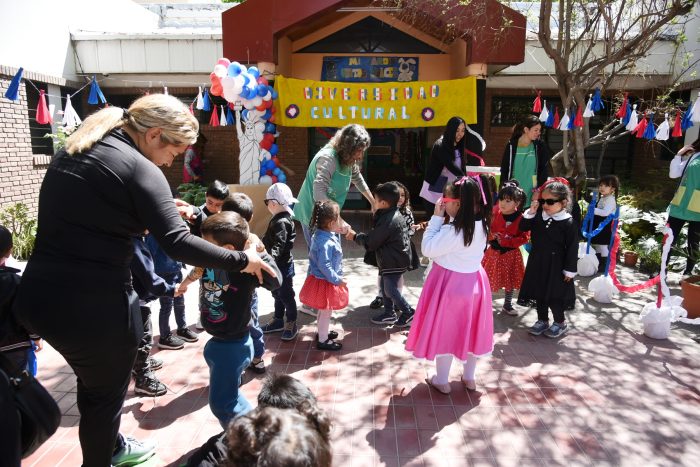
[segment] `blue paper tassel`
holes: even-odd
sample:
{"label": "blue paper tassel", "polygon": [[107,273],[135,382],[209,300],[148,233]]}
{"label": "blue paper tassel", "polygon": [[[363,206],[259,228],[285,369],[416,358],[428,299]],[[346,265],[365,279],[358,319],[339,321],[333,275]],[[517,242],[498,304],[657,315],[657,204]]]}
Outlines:
{"label": "blue paper tassel", "polygon": [[105,105],[106,99],[100,88],[98,84],[95,76],[93,76],[88,99],[88,103],[92,105],[96,105],[100,102]]}
{"label": "blue paper tassel", "polygon": [[5,97],[10,100],[15,101],[19,100],[19,87],[23,73],[23,69],[21,66],[18,71],[15,75],[11,81],[9,86],[5,94]]}
{"label": "blue paper tassel", "polygon": [[575,114],[573,106],[570,110],[569,115],[569,121],[567,125],[567,129],[570,130],[576,129],[575,128],[574,122],[575,118]]}
{"label": "blue paper tassel", "polygon": [[546,127],[551,128],[553,127],[554,119],[554,109],[553,104],[550,108],[549,114],[545,124]]}
{"label": "blue paper tassel", "polygon": [[203,100],[203,111],[207,111],[208,112],[212,110],[211,104],[211,100],[207,89],[205,87],[204,91]]}
{"label": "blue paper tassel", "polygon": [[653,140],[656,136],[656,132],[654,124],[654,113],[651,113],[649,117],[648,123],[644,133],[643,137],[648,140]]}
{"label": "blue paper tassel", "polygon": [[692,115],[693,103],[694,102],[690,101],[688,108],[685,112],[681,122],[681,129],[684,131],[693,126],[693,123],[691,119]]}
{"label": "blue paper tassel", "polygon": [[227,125],[233,125],[235,124],[235,120],[234,113],[230,108],[228,109],[226,109],[227,114],[226,115],[226,119]]}
{"label": "blue paper tassel", "polygon": [[591,109],[595,112],[597,112],[605,108],[601,97],[601,93],[600,88],[596,88],[596,89],[593,96],[592,101]]}
{"label": "blue paper tassel", "polygon": [[632,108],[629,102],[627,102],[626,107],[626,112],[625,116],[622,121],[623,126],[627,126],[631,117],[632,112]]}

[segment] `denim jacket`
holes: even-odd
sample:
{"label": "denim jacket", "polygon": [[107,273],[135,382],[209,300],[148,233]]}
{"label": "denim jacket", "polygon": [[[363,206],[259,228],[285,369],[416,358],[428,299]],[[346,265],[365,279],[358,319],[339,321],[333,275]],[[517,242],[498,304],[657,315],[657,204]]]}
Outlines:
{"label": "denim jacket", "polygon": [[313,235],[309,252],[309,273],[316,277],[327,281],[335,285],[339,285],[343,278],[342,265],[342,250],[340,240],[338,234],[318,229]]}
{"label": "denim jacket", "polygon": [[174,274],[180,273],[183,266],[181,263],[170,258],[160,246],[155,238],[150,234],[146,236],[146,243],[147,247],[150,252],[153,259],[155,273],[159,275]]}

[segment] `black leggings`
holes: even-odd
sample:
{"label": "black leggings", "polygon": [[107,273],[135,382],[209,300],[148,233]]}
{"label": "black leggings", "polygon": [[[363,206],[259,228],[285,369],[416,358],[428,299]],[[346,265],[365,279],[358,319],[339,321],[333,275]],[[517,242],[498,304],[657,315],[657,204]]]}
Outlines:
{"label": "black leggings", "polygon": [[554,322],[560,323],[565,321],[564,308],[564,304],[562,300],[554,299],[549,301],[549,303],[544,303],[544,300],[537,300],[537,305],[536,307],[538,320],[543,321],[549,321],[549,309],[553,310],[552,311]]}
{"label": "black leggings", "polygon": [[668,218],[668,223],[674,235],[674,246],[677,242],[677,240],[682,229],[686,222],[688,222],[687,246],[684,250],[688,256],[687,262],[684,274],[690,274],[692,271],[697,261],[700,242],[700,221],[689,221],[670,216]]}

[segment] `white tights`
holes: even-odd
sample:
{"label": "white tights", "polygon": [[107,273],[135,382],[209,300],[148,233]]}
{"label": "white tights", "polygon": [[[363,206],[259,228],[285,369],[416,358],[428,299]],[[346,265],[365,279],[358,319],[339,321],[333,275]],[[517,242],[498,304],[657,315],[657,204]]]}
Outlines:
{"label": "white tights", "polygon": [[[437,384],[448,384],[449,380],[449,374],[453,358],[451,355],[442,355],[435,358],[436,374],[433,381]],[[475,376],[477,357],[473,355],[469,355],[466,361],[463,365],[463,374],[462,378],[467,381],[475,381]]]}
{"label": "white tights", "polygon": [[318,340],[322,343],[328,340],[328,335],[330,323],[330,319],[332,311],[330,310],[318,310],[317,320]]}

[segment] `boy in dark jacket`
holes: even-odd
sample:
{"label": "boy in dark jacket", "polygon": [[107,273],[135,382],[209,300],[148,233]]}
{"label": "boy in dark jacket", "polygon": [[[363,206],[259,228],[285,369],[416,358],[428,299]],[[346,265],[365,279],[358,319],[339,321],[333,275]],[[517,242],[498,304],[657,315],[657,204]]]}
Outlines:
{"label": "boy in dark jacket", "polygon": [[[252,360],[254,351],[249,329],[251,317],[251,306],[253,291],[260,285],[257,278],[250,274],[211,269],[205,269],[204,274],[200,281],[200,298],[206,302],[206,309],[202,311],[201,321],[204,328],[212,337],[204,347],[204,357],[210,369],[210,379],[209,400],[210,408],[224,429],[230,420],[251,410],[251,405],[239,390],[241,376]],[[230,250],[243,251],[249,235],[248,223],[236,212],[221,212],[210,217],[201,226],[202,237],[211,243]],[[262,286],[269,290],[274,290],[281,285],[281,275],[270,255],[262,253],[260,257],[274,269],[276,278],[264,273]],[[185,293],[184,283],[178,288],[177,295]]]}
{"label": "boy in dark jacket", "polygon": [[[408,228],[404,218],[397,206],[400,195],[399,187],[391,182],[381,184],[376,188],[375,195],[377,209],[374,216],[374,227],[369,233],[356,233],[351,228],[346,237],[365,247],[368,252],[375,252],[380,275],[382,279],[384,312],[371,318],[372,323],[379,324],[393,324],[398,327],[409,327],[414,315],[414,310],[403,297],[398,287],[400,278],[411,267],[411,257],[410,238]],[[402,312],[398,318],[394,310],[395,304]]]}

